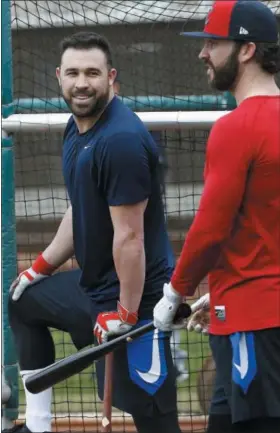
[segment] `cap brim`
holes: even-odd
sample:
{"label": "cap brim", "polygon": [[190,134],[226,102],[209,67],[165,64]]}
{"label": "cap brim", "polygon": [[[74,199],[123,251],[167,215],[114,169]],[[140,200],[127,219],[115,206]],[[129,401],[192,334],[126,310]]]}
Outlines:
{"label": "cap brim", "polygon": [[179,34],[182,36],[193,38],[197,38],[214,39],[226,39],[226,38],[216,35],[208,33],[202,32],[183,32]]}

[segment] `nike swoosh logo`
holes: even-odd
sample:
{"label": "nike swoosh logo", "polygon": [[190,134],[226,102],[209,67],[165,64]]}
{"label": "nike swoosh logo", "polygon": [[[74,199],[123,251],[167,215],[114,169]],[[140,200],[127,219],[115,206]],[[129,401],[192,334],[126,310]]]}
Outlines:
{"label": "nike swoosh logo", "polygon": [[249,366],[248,357],[248,351],[246,342],[246,338],[245,333],[242,333],[239,343],[240,363],[240,365],[234,363],[234,365],[239,372],[240,372],[241,378],[242,379],[244,379],[248,371]]}
{"label": "nike swoosh logo", "polygon": [[146,372],[142,372],[138,370],[135,370],[144,382],[152,384],[157,382],[161,374],[160,352],[159,348],[158,329],[155,329],[153,338],[152,349],[152,361],[150,369]]}

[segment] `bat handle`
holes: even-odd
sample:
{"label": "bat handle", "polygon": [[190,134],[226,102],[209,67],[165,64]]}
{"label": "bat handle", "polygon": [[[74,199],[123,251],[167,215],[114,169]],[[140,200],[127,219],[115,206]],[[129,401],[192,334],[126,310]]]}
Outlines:
{"label": "bat handle", "polygon": [[103,409],[102,417],[102,421],[101,432],[112,433],[112,403],[113,381],[113,373],[114,353],[110,351],[105,357],[105,365],[104,386]]}
{"label": "bat handle", "polygon": [[181,303],[178,308],[175,315],[174,320],[174,324],[180,323],[183,320],[189,318],[192,313],[191,307],[186,303]]}

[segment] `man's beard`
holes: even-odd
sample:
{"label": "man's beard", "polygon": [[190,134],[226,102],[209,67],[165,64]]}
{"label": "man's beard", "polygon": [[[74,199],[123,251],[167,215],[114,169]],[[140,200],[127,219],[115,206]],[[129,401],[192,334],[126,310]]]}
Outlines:
{"label": "man's beard", "polygon": [[[68,98],[62,93],[63,98],[73,114],[78,118],[83,118],[98,117],[104,110],[109,100],[109,87],[104,93],[97,97],[95,94],[89,94],[81,92],[74,95]],[[87,95],[93,99],[87,104],[82,105],[84,101],[82,99],[80,106],[77,100],[73,101],[74,97],[80,95]]]}
{"label": "man's beard", "polygon": [[238,55],[240,50],[240,46],[236,46],[224,65],[216,69],[212,64],[213,63],[208,63],[211,67],[213,69],[214,77],[210,84],[213,89],[220,91],[228,91],[232,90],[235,86],[237,80],[239,69]]}

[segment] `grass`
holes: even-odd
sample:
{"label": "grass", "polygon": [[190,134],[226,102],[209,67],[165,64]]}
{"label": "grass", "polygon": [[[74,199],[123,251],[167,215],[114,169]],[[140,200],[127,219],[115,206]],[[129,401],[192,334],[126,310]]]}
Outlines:
{"label": "grass", "polygon": [[[101,404],[97,395],[94,364],[81,373],[72,377],[65,381],[60,383],[54,387],[53,412],[54,414],[58,413],[75,414],[100,412],[101,408]],[[197,392],[197,379],[199,374],[202,370],[203,363],[209,354],[208,338],[195,333],[189,333],[185,330],[181,330],[181,342],[180,347],[188,352],[188,359],[186,362],[189,372],[189,378],[178,385],[178,409],[180,413],[199,413],[200,409]],[[56,349],[56,355],[57,359],[63,358],[73,353],[76,351],[68,334],[58,331],[53,332]],[[20,392],[20,413],[24,413],[24,393],[21,385]]]}

